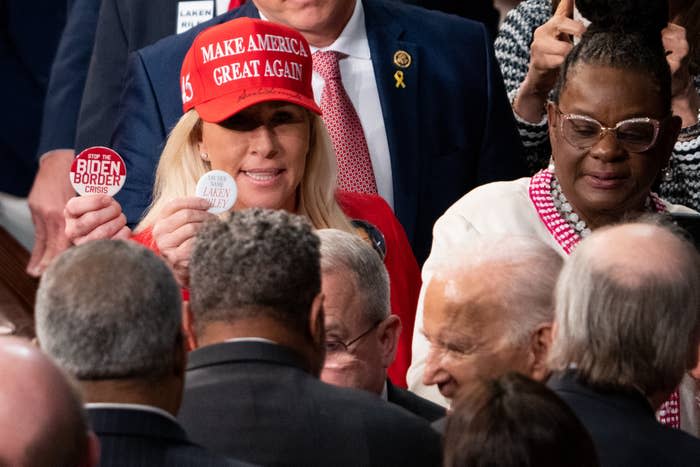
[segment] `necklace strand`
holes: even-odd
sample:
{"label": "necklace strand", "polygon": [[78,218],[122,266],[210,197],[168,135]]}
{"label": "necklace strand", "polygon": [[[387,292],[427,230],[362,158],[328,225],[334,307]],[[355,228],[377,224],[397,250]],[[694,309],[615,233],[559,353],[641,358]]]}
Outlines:
{"label": "necklace strand", "polygon": [[[550,183],[551,197],[555,207],[561,216],[581,238],[585,238],[591,234],[591,230],[583,219],[576,213],[564,194],[556,177],[553,175]],[[651,199],[647,198],[645,202],[645,211],[653,211],[653,204]]]}

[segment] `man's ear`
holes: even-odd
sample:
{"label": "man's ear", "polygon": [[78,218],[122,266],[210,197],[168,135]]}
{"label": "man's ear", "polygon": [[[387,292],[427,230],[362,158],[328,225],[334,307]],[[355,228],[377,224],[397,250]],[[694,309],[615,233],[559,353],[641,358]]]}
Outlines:
{"label": "man's ear", "polygon": [[319,292],[314,299],[312,303],[309,322],[310,330],[309,328],[310,334],[314,342],[317,346],[322,346],[325,339],[324,326],[324,318],[323,302],[325,297],[322,292]]}
{"label": "man's ear", "polygon": [[182,308],[182,323],[185,347],[186,350],[195,350],[198,346],[194,323],[194,317],[190,308],[188,301],[183,301]]}
{"label": "man's ear", "polygon": [[377,337],[380,341],[382,362],[384,368],[388,368],[393,362],[395,358],[397,350],[399,337],[402,329],[402,325],[399,317],[392,314],[380,323],[377,330]]}
{"label": "man's ear", "polygon": [[547,366],[547,356],[552,343],[552,323],[543,323],[537,327],[531,336],[529,352],[529,376],[535,380],[539,381],[543,381],[549,376],[549,370]]}

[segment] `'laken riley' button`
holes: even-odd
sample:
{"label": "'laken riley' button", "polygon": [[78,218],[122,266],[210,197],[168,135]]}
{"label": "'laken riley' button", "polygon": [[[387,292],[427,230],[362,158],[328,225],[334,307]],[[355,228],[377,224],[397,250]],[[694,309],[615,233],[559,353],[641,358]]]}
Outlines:
{"label": "'laken riley' button", "polygon": [[219,170],[213,170],[206,173],[199,179],[196,189],[196,196],[206,199],[210,204],[209,212],[215,214],[226,212],[234,205],[237,197],[237,187],[235,181],[227,172]]}
{"label": "'laken riley' button", "polygon": [[76,192],[80,195],[105,194],[113,196],[119,192],[126,180],[126,169],[124,161],[118,153],[108,147],[96,146],[84,150],[73,159],[70,171],[70,181]]}

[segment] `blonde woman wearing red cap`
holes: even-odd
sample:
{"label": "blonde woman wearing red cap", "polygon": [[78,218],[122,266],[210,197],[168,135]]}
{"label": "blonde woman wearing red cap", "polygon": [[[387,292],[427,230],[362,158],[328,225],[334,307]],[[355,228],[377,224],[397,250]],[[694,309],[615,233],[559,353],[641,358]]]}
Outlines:
{"label": "blonde woman wearing red cap", "polygon": [[[213,217],[206,200],[194,196],[198,179],[210,170],[223,170],[235,179],[239,191],[233,211],[253,207],[281,209],[306,215],[316,228],[335,228],[367,236],[380,251],[383,240],[371,226],[375,224],[386,240],[385,261],[391,280],[391,303],[393,312],[400,316],[404,327],[395,362],[388,372],[395,383],[405,386],[405,373],[410,361],[410,342],[420,282],[420,272],[404,232],[387,203],[377,196],[336,191],[335,156],[320,111],[313,98],[311,83],[312,68],[310,47],[299,33],[281,25],[249,18],[240,18],[208,29],[198,35],[183,61],[180,80],[184,114],[170,133],[157,168],[153,202],[135,231],[133,238],[158,250],[171,266],[182,285],[187,287],[189,258],[194,238],[202,223]],[[67,236],[76,244],[98,238],[126,238],[132,236],[118,203],[110,197],[96,195],[71,199],[65,210]],[[369,221],[362,230],[356,229],[350,218]]]}

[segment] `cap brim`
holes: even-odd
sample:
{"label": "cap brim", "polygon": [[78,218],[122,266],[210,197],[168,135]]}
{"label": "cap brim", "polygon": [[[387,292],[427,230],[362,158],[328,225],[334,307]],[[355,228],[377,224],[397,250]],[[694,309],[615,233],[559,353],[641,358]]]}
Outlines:
{"label": "cap brim", "polygon": [[274,101],[281,101],[299,105],[321,116],[321,110],[313,100],[301,94],[293,92],[283,88],[256,88],[258,89],[247,90],[231,93],[197,105],[195,107],[201,119],[207,122],[218,123],[247,108],[260,103]]}

